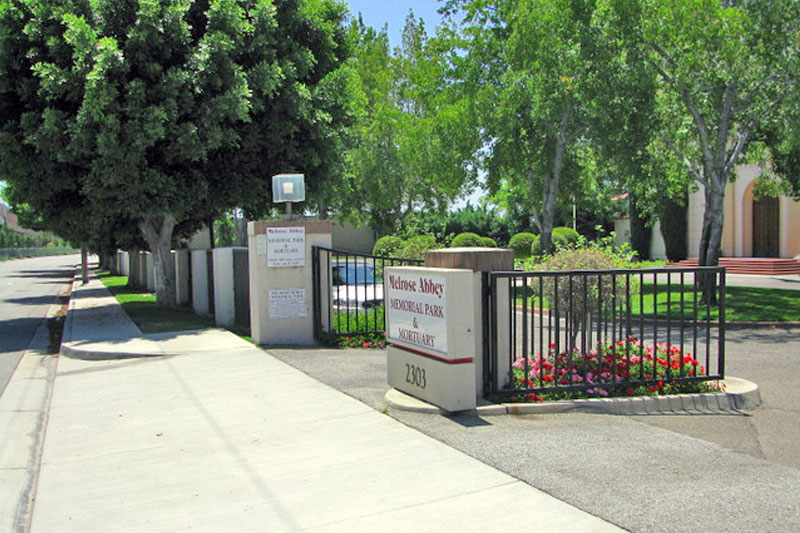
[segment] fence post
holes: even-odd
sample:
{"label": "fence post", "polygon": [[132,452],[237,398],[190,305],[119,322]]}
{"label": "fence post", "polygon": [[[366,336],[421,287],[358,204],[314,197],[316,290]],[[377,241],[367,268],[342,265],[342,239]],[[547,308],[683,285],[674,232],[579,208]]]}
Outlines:
{"label": "fence post", "polygon": [[186,249],[180,249],[175,251],[175,273],[176,295],[176,305],[181,306],[187,306],[191,303],[189,287],[190,281],[190,251]]}

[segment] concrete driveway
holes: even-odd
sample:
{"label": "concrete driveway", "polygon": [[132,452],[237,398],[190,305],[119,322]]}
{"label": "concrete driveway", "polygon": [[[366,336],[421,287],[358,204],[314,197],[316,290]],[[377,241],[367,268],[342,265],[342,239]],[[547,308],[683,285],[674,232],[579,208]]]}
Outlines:
{"label": "concrete driveway", "polygon": [[[796,532],[800,528],[800,448],[796,444],[800,436],[800,379],[800,328],[761,330],[732,330],[728,332],[727,355],[728,374],[753,381],[761,387],[763,405],[755,409],[733,413],[630,416],[580,414],[481,417],[432,415],[389,410],[391,416],[569,503],[632,531],[739,531],[752,530]],[[385,409],[385,353],[371,350],[269,349],[270,353],[310,375],[337,388],[377,409]]]}

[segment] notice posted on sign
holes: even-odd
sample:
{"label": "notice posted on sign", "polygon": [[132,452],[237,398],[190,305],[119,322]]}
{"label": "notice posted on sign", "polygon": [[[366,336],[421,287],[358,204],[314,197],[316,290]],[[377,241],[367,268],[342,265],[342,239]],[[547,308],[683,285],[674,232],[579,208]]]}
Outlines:
{"label": "notice posted on sign", "polygon": [[268,294],[269,316],[272,319],[303,318],[307,317],[307,309],[306,290],[302,288],[291,288],[289,289],[281,289],[269,290]]}
{"label": "notice posted on sign", "polygon": [[444,277],[422,273],[412,273],[390,273],[386,279],[386,301],[388,332],[388,340],[400,341],[442,353],[447,353],[446,302],[446,283]]}

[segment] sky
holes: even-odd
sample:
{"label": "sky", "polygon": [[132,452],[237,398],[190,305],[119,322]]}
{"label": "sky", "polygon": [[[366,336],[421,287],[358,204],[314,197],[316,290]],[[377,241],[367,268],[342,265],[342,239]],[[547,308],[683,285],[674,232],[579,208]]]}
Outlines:
{"label": "sky", "polygon": [[379,30],[388,23],[388,33],[391,47],[393,48],[400,45],[402,30],[409,10],[413,10],[416,17],[424,19],[427,33],[432,36],[434,27],[441,21],[441,16],[437,14],[437,10],[442,4],[435,0],[349,0],[350,11],[355,17],[360,12],[366,25],[371,26]]}
{"label": "sky", "polygon": [[[435,27],[441,22],[442,18],[436,11],[443,3],[435,0],[348,0],[350,10],[354,17],[361,13],[364,23],[377,29],[382,29],[384,24],[388,24],[388,34],[391,48],[399,46],[403,29],[409,10],[413,10],[415,16],[425,20],[425,28],[429,35],[433,35]],[[485,193],[481,189],[477,189],[466,197],[455,202],[450,208],[455,209],[463,207],[467,202],[477,206]]]}

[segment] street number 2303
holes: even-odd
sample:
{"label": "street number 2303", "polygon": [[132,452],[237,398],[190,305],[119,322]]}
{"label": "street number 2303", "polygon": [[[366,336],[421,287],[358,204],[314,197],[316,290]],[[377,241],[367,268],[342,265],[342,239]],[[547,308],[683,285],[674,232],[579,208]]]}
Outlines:
{"label": "street number 2303", "polygon": [[427,385],[425,369],[416,366],[411,364],[405,363],[406,371],[406,377],[405,381],[408,383],[424,389]]}

